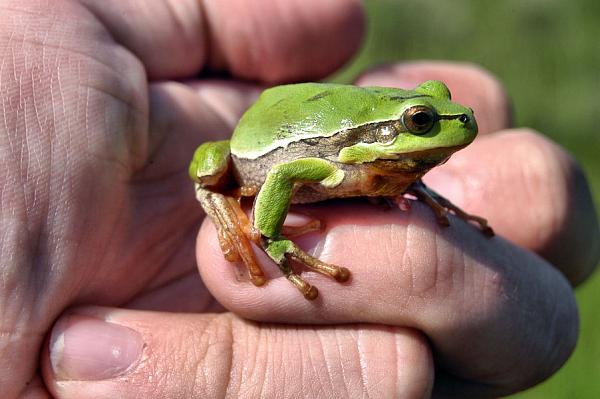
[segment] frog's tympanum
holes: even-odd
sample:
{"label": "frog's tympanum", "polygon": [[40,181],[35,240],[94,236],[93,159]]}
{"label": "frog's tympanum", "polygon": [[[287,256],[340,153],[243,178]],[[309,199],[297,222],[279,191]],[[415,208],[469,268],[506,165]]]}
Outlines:
{"label": "frog's tympanum", "polygon": [[[343,283],[351,277],[348,269],[323,262],[300,249],[290,238],[319,229],[321,225],[316,219],[303,226],[283,226],[290,204],[309,203],[334,198],[362,196],[390,198],[399,198],[399,203],[406,203],[402,195],[408,194],[427,204],[434,212],[439,223],[448,226],[447,212],[479,225],[484,234],[491,236],[493,232],[484,219],[465,213],[422,183],[421,177],[432,168],[444,162],[455,152],[473,141],[478,131],[472,109],[452,102],[449,90],[441,81],[427,81],[413,90],[381,87],[358,87],[350,85],[307,83],[280,86],[267,89],[242,117],[230,140],[203,143],[195,152],[189,171],[195,183],[197,199],[216,227],[221,248],[226,259],[233,262],[241,260],[248,269],[251,280],[258,287],[267,281],[251,247],[252,242],[262,249],[279,267],[288,280],[308,299],[316,299],[319,291],[294,272],[289,263],[290,259]],[[255,197],[252,223],[239,205],[242,197]]]}

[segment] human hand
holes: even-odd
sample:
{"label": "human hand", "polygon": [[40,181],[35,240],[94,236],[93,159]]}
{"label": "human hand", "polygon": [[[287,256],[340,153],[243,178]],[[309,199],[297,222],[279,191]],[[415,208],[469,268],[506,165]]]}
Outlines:
{"label": "human hand", "polygon": [[[358,45],[362,26],[361,7],[356,1],[281,3],[277,8],[269,0],[249,7],[246,1],[213,2],[183,1],[18,1],[3,1],[0,15],[2,130],[0,150],[2,253],[0,304],[0,392],[3,399],[48,394],[39,377],[39,356],[43,341],[58,316],[69,307],[87,304],[161,310],[208,312],[223,311],[200,282],[194,257],[194,244],[202,215],[186,172],[194,148],[203,141],[220,134],[227,135],[237,117],[257,93],[258,87],[232,80],[200,80],[193,77],[207,68],[228,70],[237,77],[267,82],[325,76],[347,59]],[[59,370],[62,357],[54,352],[55,374],[48,368],[46,384],[57,397],[101,397],[83,385],[78,392],[62,380],[84,377]],[[68,353],[70,334],[56,331],[50,345],[56,349],[64,342]],[[106,349],[92,333],[84,347]],[[319,45],[307,45],[307,40],[323,35]],[[215,315],[201,315],[196,322],[212,321]]]}
{"label": "human hand", "polygon": [[[7,145],[3,147],[3,253],[11,262],[3,264],[3,331],[13,332],[3,341],[1,386],[8,394],[44,392],[38,382],[24,386],[37,367],[37,351],[54,318],[68,306],[82,304],[121,305],[142,309],[208,311],[218,309],[196,278],[190,256],[199,214],[184,170],[196,144],[230,129],[255,92],[250,86],[223,82],[156,82],[187,76],[205,65],[226,66],[234,75],[272,81],[323,76],[352,51],[359,33],[360,13],[346,2],[304,5],[313,16],[305,21],[298,10],[287,17],[300,19],[287,27],[297,34],[256,36],[243,50],[265,51],[256,58],[241,55],[237,27],[280,29],[285,18],[263,18],[266,11],[248,19],[242,6],[207,5],[204,15],[210,23],[210,46],[199,48],[203,20],[196,13],[199,2],[177,2],[172,14],[133,2],[87,3],[90,13],[72,3],[51,4],[62,22],[54,25],[52,12],[16,12],[2,15],[11,21],[12,69],[3,69]],[[223,313],[186,315],[101,308],[78,308],[64,315],[54,333],[53,350],[59,350],[61,343],[80,343],[54,355],[54,371],[46,360],[46,381],[56,397],[161,397],[235,393],[315,393],[319,391],[424,394],[431,388],[433,369],[426,334],[432,340],[441,369],[472,381],[458,386],[457,379],[440,378],[438,386],[498,393],[530,384],[558,367],[573,345],[575,312],[569,287],[547,263],[502,241],[490,248],[461,225],[439,233],[427,211],[416,205],[410,214],[387,213],[383,216],[370,208],[325,218],[329,226],[323,258],[352,267],[355,282],[348,288],[318,280],[324,296],[318,308],[309,308],[286,283],[275,280],[261,289],[236,281],[232,267],[223,261],[209,224],[205,226],[198,241],[203,276],[221,302],[244,316],[271,321],[380,323],[390,327],[359,324],[313,327],[254,324]],[[537,169],[538,185],[546,178],[576,202],[540,200],[556,228],[547,238],[496,224],[492,203],[463,202],[468,209],[489,217],[497,231],[525,247],[538,252],[579,279],[589,272],[594,254],[583,260],[573,239],[597,235],[588,212],[589,199],[584,182],[571,176],[576,171],[561,151],[534,135],[525,140],[546,150],[551,161]],[[499,93],[488,93],[474,104],[481,126],[501,127],[507,109]],[[101,352],[108,345],[123,351],[116,366],[77,359],[91,343]],[[387,237],[390,255],[364,261],[365,246],[372,249],[377,237]],[[450,88],[460,102],[459,88],[467,82],[492,82],[474,70]],[[369,239],[350,241],[348,227],[360,221]],[[486,180],[485,169],[495,164],[489,160],[476,171],[484,176],[462,175],[458,163],[456,179]],[[406,73],[387,70],[363,79],[406,79]],[[320,35],[334,42],[317,47],[303,47],[307,37]],[[499,362],[485,347],[498,347],[513,337]],[[117,379],[89,380],[96,371],[119,373]],[[519,168],[506,169],[513,202],[520,188],[509,173]],[[550,314],[568,321],[545,332]],[[455,256],[451,262],[431,263],[432,253]],[[561,238],[560,256],[543,252]],[[150,113],[146,107],[147,83],[139,59],[149,74]],[[508,362],[522,363],[503,375],[496,372]],[[349,259],[350,242],[364,255]],[[526,339],[512,336],[510,328],[528,332]],[[464,341],[473,343],[472,359],[465,355]],[[550,221],[541,219],[523,225],[540,228]],[[44,52],[36,51],[35,42],[46,36]],[[522,370],[543,364],[533,378]],[[11,369],[7,365],[13,356],[25,360]],[[450,287],[446,276],[465,279]],[[468,377],[483,364],[493,368]],[[120,342],[101,340],[102,335],[122,338]],[[523,346],[529,344],[533,354],[524,357]],[[113,43],[107,33],[136,55]],[[430,287],[421,292],[410,281]],[[569,269],[560,259],[569,259],[574,266]],[[336,252],[335,245],[344,246],[346,254]],[[326,214],[327,204],[314,207]],[[479,158],[485,148],[469,154]],[[24,63],[27,54],[38,62]],[[438,239],[437,253],[429,244]],[[25,26],[38,26],[33,35]],[[505,149],[513,156],[516,144]],[[536,295],[521,292],[535,287]],[[509,219],[525,216],[514,211]],[[461,285],[472,280],[470,291]],[[409,244],[419,236],[421,245]],[[125,371],[127,359],[135,364]],[[506,202],[496,206],[506,212]],[[501,184],[490,195],[498,195]]]}
{"label": "human hand", "polygon": [[[222,260],[212,224],[204,223],[197,249],[203,279],[217,299],[230,310],[249,319],[282,322],[292,320],[310,325],[368,323],[395,328],[392,333],[401,336],[411,330],[423,334],[433,355],[435,370],[419,342],[405,343],[399,351],[390,337],[377,337],[379,353],[368,359],[373,347],[358,339],[356,352],[367,381],[377,380],[380,391],[368,392],[373,396],[391,392],[400,395],[404,392],[393,384],[397,375],[411,365],[435,382],[433,393],[435,397],[497,397],[535,385],[556,371],[571,353],[577,337],[577,314],[573,295],[563,275],[575,286],[592,272],[598,260],[600,244],[597,220],[585,178],[573,159],[566,152],[533,130],[511,128],[510,105],[500,84],[478,67],[445,63],[423,62],[381,67],[367,73],[358,80],[359,84],[410,87],[430,78],[446,81],[456,101],[474,108],[482,135],[471,145],[455,154],[448,163],[431,171],[425,178],[426,183],[468,212],[486,217],[499,235],[487,241],[476,228],[453,218],[450,228],[439,227],[431,211],[426,206],[415,203],[410,212],[380,210],[367,204],[342,202],[315,204],[295,208],[313,218],[326,221],[327,233],[312,244],[319,259],[349,268],[354,275],[350,288],[313,273],[306,279],[319,286],[322,296],[318,304],[298,300],[296,290],[280,278],[261,288],[236,280],[236,272]],[[412,383],[416,392],[425,392],[427,377]]]}

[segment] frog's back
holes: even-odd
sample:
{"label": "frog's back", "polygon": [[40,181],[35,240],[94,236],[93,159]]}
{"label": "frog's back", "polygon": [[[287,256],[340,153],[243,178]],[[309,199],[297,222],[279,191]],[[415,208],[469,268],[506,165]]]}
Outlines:
{"label": "frog's back", "polygon": [[362,125],[399,117],[404,99],[424,96],[413,91],[394,88],[374,87],[365,88],[347,85],[319,83],[302,83],[274,87],[264,91],[254,105],[244,114],[235,130],[231,140],[231,152],[239,157],[255,159],[279,147],[284,147],[293,142],[304,139],[319,137],[329,137],[344,129],[351,129]]}

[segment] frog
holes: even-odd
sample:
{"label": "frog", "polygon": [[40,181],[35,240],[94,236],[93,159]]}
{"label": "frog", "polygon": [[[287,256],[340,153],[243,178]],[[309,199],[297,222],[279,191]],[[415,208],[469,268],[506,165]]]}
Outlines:
{"label": "frog", "polygon": [[[392,87],[361,87],[353,85],[307,82],[268,87],[241,117],[230,139],[203,143],[196,149],[189,167],[189,174],[194,183],[197,200],[216,228],[219,243],[225,258],[231,262],[244,262],[253,285],[261,286],[268,282],[262,267],[257,260],[253,245],[263,251],[306,299],[315,300],[320,292],[293,269],[292,263],[303,265],[340,283],[348,282],[351,276],[348,268],[324,262],[301,249],[294,241],[293,237],[324,229],[324,224],[320,220],[312,219],[303,225],[289,226],[284,225],[290,206],[342,198],[363,197],[393,201],[405,210],[410,201],[421,201],[431,208],[440,226],[449,226],[449,213],[478,226],[485,236],[491,237],[495,234],[484,218],[466,213],[423,183],[422,176],[433,168],[446,162],[452,154],[470,144],[477,135],[478,128],[472,109],[452,101],[449,88],[439,80],[428,80],[411,90]],[[250,216],[242,209],[246,197],[254,202]]]}

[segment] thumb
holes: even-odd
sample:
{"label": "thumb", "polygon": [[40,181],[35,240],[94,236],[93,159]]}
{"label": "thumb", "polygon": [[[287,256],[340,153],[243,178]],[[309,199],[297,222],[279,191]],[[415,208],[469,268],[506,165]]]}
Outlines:
{"label": "thumb", "polygon": [[45,383],[56,398],[159,398],[172,397],[185,398],[208,397],[352,397],[359,396],[382,397],[429,397],[433,382],[433,365],[430,352],[424,336],[412,329],[365,325],[323,326],[297,326],[253,323],[229,314],[175,314],[92,307],[76,309],[65,315],[55,324],[43,362]]}

